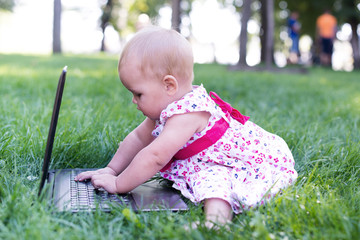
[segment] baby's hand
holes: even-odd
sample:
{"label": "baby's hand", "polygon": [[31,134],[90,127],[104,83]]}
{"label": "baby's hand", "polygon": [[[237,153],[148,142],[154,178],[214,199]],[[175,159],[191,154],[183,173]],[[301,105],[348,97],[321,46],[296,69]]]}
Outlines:
{"label": "baby's hand", "polygon": [[113,194],[117,193],[116,184],[116,176],[115,176],[111,174],[96,174],[98,175],[93,175],[91,179],[92,185],[93,185],[95,189],[103,188],[104,189],[108,192],[112,194]]}
{"label": "baby's hand", "polygon": [[105,174],[109,174],[115,176],[117,176],[116,175],[115,171],[108,167],[104,167],[106,168],[102,168],[95,171],[89,171],[83,172],[77,175],[74,179],[76,181],[85,181],[92,178],[94,175]]}

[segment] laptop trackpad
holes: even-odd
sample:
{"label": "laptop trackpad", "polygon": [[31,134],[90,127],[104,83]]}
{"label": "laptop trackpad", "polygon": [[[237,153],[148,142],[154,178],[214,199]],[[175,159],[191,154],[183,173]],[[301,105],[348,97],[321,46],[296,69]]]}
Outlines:
{"label": "laptop trackpad", "polygon": [[181,198],[180,194],[174,189],[169,187],[165,187],[161,185],[158,181],[151,181],[146,183],[145,183],[136,188],[131,192],[137,206],[139,210],[144,211],[164,210],[168,209],[174,211],[185,210],[189,209],[185,203]]}

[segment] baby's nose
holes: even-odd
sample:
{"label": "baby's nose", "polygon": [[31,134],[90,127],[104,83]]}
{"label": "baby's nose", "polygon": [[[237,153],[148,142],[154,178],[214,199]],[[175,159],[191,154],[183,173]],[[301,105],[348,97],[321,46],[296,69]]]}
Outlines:
{"label": "baby's nose", "polygon": [[135,101],[135,97],[133,97],[132,100],[133,103],[136,104],[137,104],[136,99]]}

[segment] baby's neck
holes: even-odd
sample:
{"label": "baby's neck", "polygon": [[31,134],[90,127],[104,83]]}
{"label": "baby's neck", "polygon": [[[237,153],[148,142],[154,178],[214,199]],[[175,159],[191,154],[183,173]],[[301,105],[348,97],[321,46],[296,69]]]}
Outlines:
{"label": "baby's neck", "polygon": [[181,99],[183,96],[192,91],[193,87],[191,84],[186,86],[180,87],[179,88],[179,89],[177,93],[177,94],[174,95],[174,98],[176,98],[174,101]]}

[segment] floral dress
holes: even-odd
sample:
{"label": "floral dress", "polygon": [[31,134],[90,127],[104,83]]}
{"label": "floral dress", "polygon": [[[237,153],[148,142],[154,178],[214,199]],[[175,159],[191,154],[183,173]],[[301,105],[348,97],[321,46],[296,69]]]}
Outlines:
{"label": "floral dress", "polygon": [[219,119],[223,118],[229,123],[229,127],[221,138],[214,144],[202,151],[186,159],[178,160],[173,160],[167,169],[161,172],[161,176],[174,182],[173,187],[179,190],[183,195],[194,203],[198,203],[209,198],[219,198],[228,202],[232,207],[234,213],[239,213],[243,210],[263,203],[284,188],[296,181],[297,173],[294,168],[294,160],[290,150],[284,140],[278,136],[270,133],[248,120],[244,125],[232,118],[227,118],[225,114],[215,103],[202,86],[194,86],[192,91],[185,95],[181,99],[170,104],[162,112],[152,133],[155,137],[159,136],[168,118],[176,114],[204,111],[211,113],[208,125],[203,131],[194,134],[190,140],[182,147],[184,148],[207,133]]}

